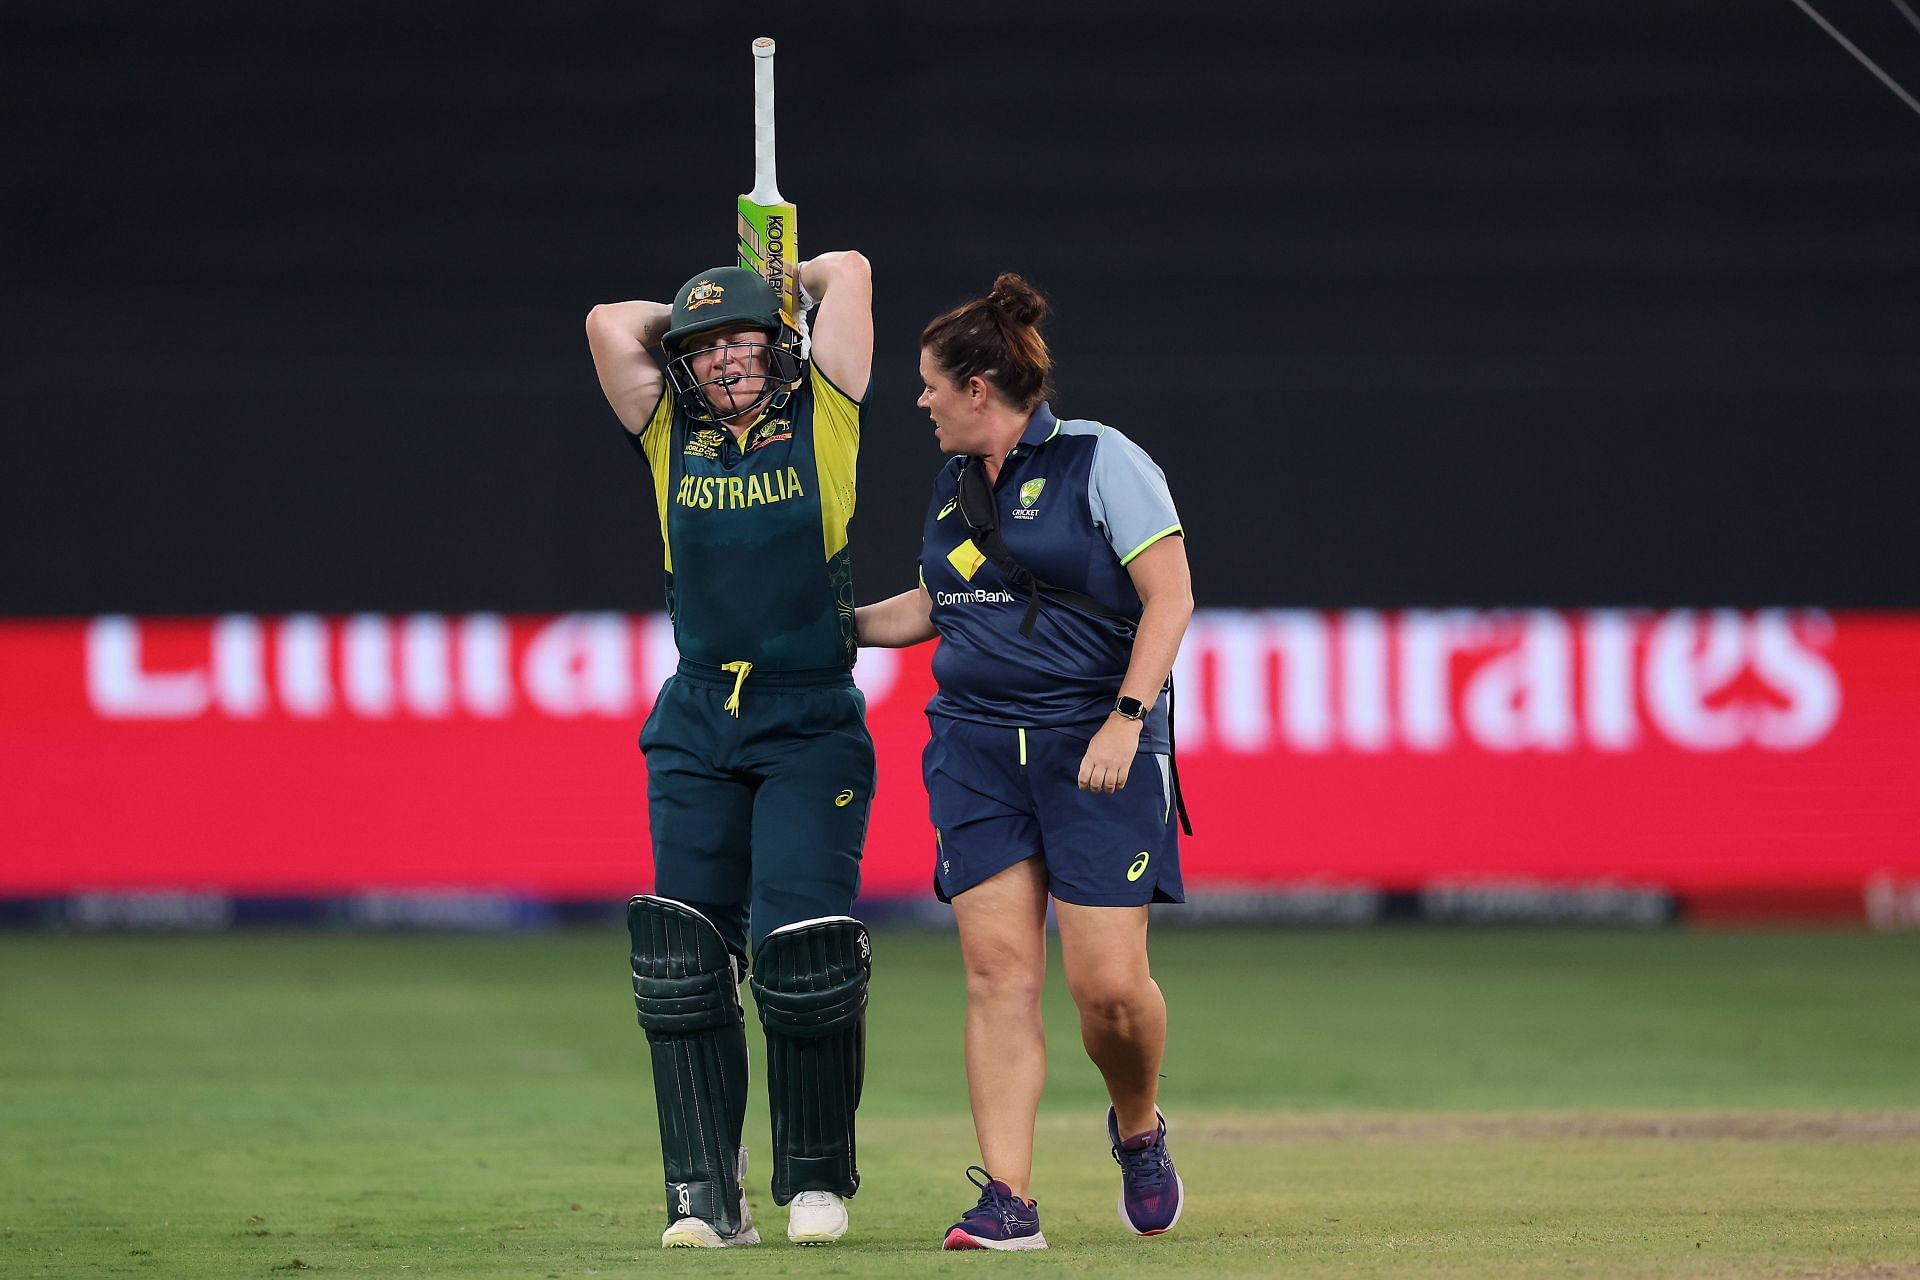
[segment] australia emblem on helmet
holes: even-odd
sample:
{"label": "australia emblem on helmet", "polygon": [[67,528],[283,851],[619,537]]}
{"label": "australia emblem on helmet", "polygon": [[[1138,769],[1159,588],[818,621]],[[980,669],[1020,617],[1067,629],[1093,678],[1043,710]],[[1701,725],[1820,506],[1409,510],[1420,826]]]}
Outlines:
{"label": "australia emblem on helmet", "polygon": [[691,312],[706,306],[724,303],[725,287],[710,280],[701,280],[688,291],[684,310]]}

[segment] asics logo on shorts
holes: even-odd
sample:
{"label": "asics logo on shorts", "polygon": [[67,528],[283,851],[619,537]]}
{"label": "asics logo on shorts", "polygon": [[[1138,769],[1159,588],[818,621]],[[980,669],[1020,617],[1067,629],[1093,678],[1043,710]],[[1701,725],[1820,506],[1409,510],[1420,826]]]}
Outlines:
{"label": "asics logo on shorts", "polygon": [[850,789],[843,789],[834,797],[834,803],[836,807],[845,807],[851,803],[854,798],[854,792]]}
{"label": "asics logo on shorts", "polygon": [[1128,868],[1127,879],[1131,882],[1138,881],[1144,873],[1150,860],[1150,853],[1146,851],[1141,851]]}

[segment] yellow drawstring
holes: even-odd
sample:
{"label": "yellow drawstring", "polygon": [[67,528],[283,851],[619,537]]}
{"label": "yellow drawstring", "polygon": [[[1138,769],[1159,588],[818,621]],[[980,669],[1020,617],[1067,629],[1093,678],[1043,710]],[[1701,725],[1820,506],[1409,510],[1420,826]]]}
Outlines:
{"label": "yellow drawstring", "polygon": [[753,664],[747,660],[724,663],[721,670],[735,673],[736,677],[733,691],[723,704],[723,708],[737,718],[739,717],[740,693],[745,680],[751,672]]}

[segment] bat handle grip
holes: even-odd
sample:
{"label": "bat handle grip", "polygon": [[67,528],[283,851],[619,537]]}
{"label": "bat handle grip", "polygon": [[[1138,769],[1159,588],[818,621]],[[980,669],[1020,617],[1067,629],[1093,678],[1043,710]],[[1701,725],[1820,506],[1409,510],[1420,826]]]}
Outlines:
{"label": "bat handle grip", "polygon": [[775,41],[762,36],[753,43],[754,71],[754,198],[759,202],[774,203],[779,201],[775,162],[774,75]]}

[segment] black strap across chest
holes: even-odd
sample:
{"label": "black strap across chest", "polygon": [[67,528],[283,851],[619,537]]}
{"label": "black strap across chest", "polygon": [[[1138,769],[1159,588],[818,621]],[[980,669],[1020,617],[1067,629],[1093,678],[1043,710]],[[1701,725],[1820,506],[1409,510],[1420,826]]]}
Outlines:
{"label": "black strap across chest", "polygon": [[1137,629],[1139,616],[1117,610],[1086,594],[1043,581],[1016,560],[999,532],[998,506],[991,482],[979,458],[962,458],[956,484],[956,503],[976,545],[984,556],[1000,570],[1015,591],[1028,596],[1028,606],[1019,629],[1023,637],[1032,635],[1042,595],[1079,610],[1120,624],[1124,634],[1131,637]]}

